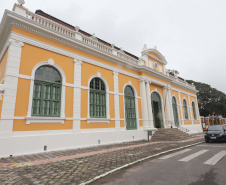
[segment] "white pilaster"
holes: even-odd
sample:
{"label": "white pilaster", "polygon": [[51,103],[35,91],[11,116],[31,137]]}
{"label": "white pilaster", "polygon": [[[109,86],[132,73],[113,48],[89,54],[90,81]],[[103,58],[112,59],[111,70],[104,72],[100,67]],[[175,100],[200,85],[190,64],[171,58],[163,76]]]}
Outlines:
{"label": "white pilaster", "polygon": [[75,59],[74,60],[74,86],[75,84],[74,90],[73,107],[73,119],[74,117],[73,124],[73,130],[78,131],[80,130],[80,126],[81,108],[81,69],[82,61]]}
{"label": "white pilaster", "polygon": [[184,119],[182,107],[183,104],[181,100],[181,96],[179,91],[178,90],[179,98],[179,102],[180,106],[181,116],[182,125],[184,125]]}
{"label": "white pilaster", "polygon": [[119,73],[115,71],[113,72],[114,78],[114,94],[115,92],[114,96],[115,116],[115,127],[116,129],[120,129],[120,114],[119,99],[119,86],[118,77]]}
{"label": "white pilaster", "polygon": [[142,110],[143,127],[145,129],[149,128],[148,118],[147,103],[147,99],[145,86],[145,82],[142,78],[140,81],[141,100]]}
{"label": "white pilaster", "polygon": [[174,116],[172,104],[172,98],[171,91],[171,87],[170,85],[168,92],[169,102],[170,110],[171,120],[172,120],[174,127],[175,125]]}
{"label": "white pilaster", "polygon": [[168,128],[172,126],[170,125],[174,124],[170,122],[172,121],[170,110],[170,108],[169,97],[170,99],[169,95],[168,90],[169,92],[169,87],[167,86],[163,88],[163,93],[165,98],[164,102],[165,100],[165,105],[166,119],[166,127],[168,127]]}
{"label": "white pilaster", "polygon": [[192,126],[194,123],[194,118],[192,110],[192,105],[190,101],[190,95],[188,95],[189,107],[190,113],[190,117],[192,122]]}
{"label": "white pilaster", "polygon": [[197,111],[195,112],[199,113],[197,115],[197,120],[198,118],[200,125],[201,123],[200,114],[199,109],[197,97],[196,95],[196,102],[197,106],[196,104]]}
{"label": "white pilaster", "polygon": [[147,104],[148,118],[149,127],[152,128],[154,128],[153,117],[152,107],[151,102],[151,98],[150,87],[150,83],[152,82],[146,82],[146,94]]}
{"label": "white pilaster", "polygon": [[[24,44],[21,42],[15,41],[17,40],[10,39],[8,45],[9,43],[9,45],[6,68],[4,85],[5,87],[3,102],[2,109],[1,118],[3,118],[0,123],[0,130],[1,132],[5,132],[5,134],[12,132],[13,126],[13,116],[14,118],[16,100],[17,92],[18,78],[19,72],[21,57],[22,48]],[[8,120],[4,120],[4,118],[9,118]]]}

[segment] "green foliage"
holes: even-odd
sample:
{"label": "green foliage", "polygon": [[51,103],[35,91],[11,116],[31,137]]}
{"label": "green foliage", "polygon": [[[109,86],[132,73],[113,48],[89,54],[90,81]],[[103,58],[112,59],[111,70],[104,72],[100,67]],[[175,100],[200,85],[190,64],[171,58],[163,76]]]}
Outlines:
{"label": "green foliage", "polygon": [[223,92],[216,90],[218,89],[213,88],[209,85],[204,83],[192,81],[193,80],[185,80],[192,85],[193,82],[199,92],[197,94],[199,109],[201,117],[202,116],[207,116],[213,112],[217,113],[215,114],[220,114],[224,117],[226,117],[226,94],[223,93]]}

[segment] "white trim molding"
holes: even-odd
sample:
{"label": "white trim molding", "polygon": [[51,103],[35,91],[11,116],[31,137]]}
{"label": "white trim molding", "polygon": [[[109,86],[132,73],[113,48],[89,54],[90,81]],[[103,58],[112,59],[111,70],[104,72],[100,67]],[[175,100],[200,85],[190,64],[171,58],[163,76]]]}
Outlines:
{"label": "white trim molding", "polygon": [[103,119],[105,122],[105,119],[110,119],[109,100],[109,87],[107,81],[106,82],[105,77],[104,79],[98,71],[97,75],[95,75],[91,76],[89,80],[88,81],[88,105],[87,120],[89,119],[90,121],[88,122],[92,122],[93,118],[90,117],[90,83],[92,79],[96,78],[100,78],[104,82],[106,90],[106,118],[97,118],[99,119]]}
{"label": "white trim molding", "polygon": [[[160,92],[156,89],[152,91],[151,92],[150,94],[151,96],[153,92],[155,92],[160,96],[161,100],[162,112],[162,116],[163,120],[164,128],[168,128],[167,127],[165,120],[165,114],[164,113],[165,111],[163,101],[164,103],[163,98]],[[150,98],[151,98],[151,97],[150,96]],[[154,124],[154,123],[153,122],[153,124]]]}
{"label": "white trim molding", "polygon": [[65,118],[49,117],[27,117],[25,118],[26,120],[26,124],[29,124],[27,125],[34,123],[59,123],[64,124],[64,122]]}
{"label": "white trim molding", "polygon": [[138,130],[140,126],[139,125],[139,117],[138,106],[137,91],[135,87],[130,80],[129,82],[124,85],[123,90],[123,103],[124,113],[124,117],[125,129],[126,127],[126,118],[125,111],[126,113],[125,108],[125,88],[128,86],[132,87],[132,88],[134,92],[135,103],[136,119],[137,128]]}

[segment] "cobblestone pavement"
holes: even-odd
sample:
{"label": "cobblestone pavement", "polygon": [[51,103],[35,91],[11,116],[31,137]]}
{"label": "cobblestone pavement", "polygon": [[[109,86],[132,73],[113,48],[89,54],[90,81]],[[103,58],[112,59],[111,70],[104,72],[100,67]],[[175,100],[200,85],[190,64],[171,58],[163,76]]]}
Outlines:
{"label": "cobblestone pavement", "polygon": [[[203,135],[198,135],[192,139],[186,141],[172,142],[150,143],[143,141],[101,146],[74,150],[68,150],[56,152],[50,152],[43,154],[28,155],[1,159],[0,163],[30,162],[39,160],[59,157],[85,153],[90,153],[90,155],[66,160],[61,160],[54,162],[35,165],[18,167],[0,167],[0,185],[9,184],[19,184],[23,185],[30,184],[79,184],[118,167],[160,152],[202,141],[204,142]],[[100,151],[99,153],[97,152],[92,156],[92,152],[94,151]],[[114,150],[114,148],[119,148],[122,147],[122,149]]]}

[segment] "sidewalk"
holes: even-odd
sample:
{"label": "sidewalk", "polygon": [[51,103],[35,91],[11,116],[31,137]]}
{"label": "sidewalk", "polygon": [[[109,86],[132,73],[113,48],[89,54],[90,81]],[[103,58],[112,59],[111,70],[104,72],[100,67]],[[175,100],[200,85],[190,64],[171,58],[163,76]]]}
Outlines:
{"label": "sidewalk", "polygon": [[106,145],[94,147],[79,149],[68,150],[29,155],[20,156],[0,159],[0,182],[3,184],[73,184],[79,184],[114,169],[124,165],[147,157],[155,154],[199,142],[204,141],[204,134],[196,134],[191,139],[182,141],[160,142],[154,142],[140,141],[110,145]]}

